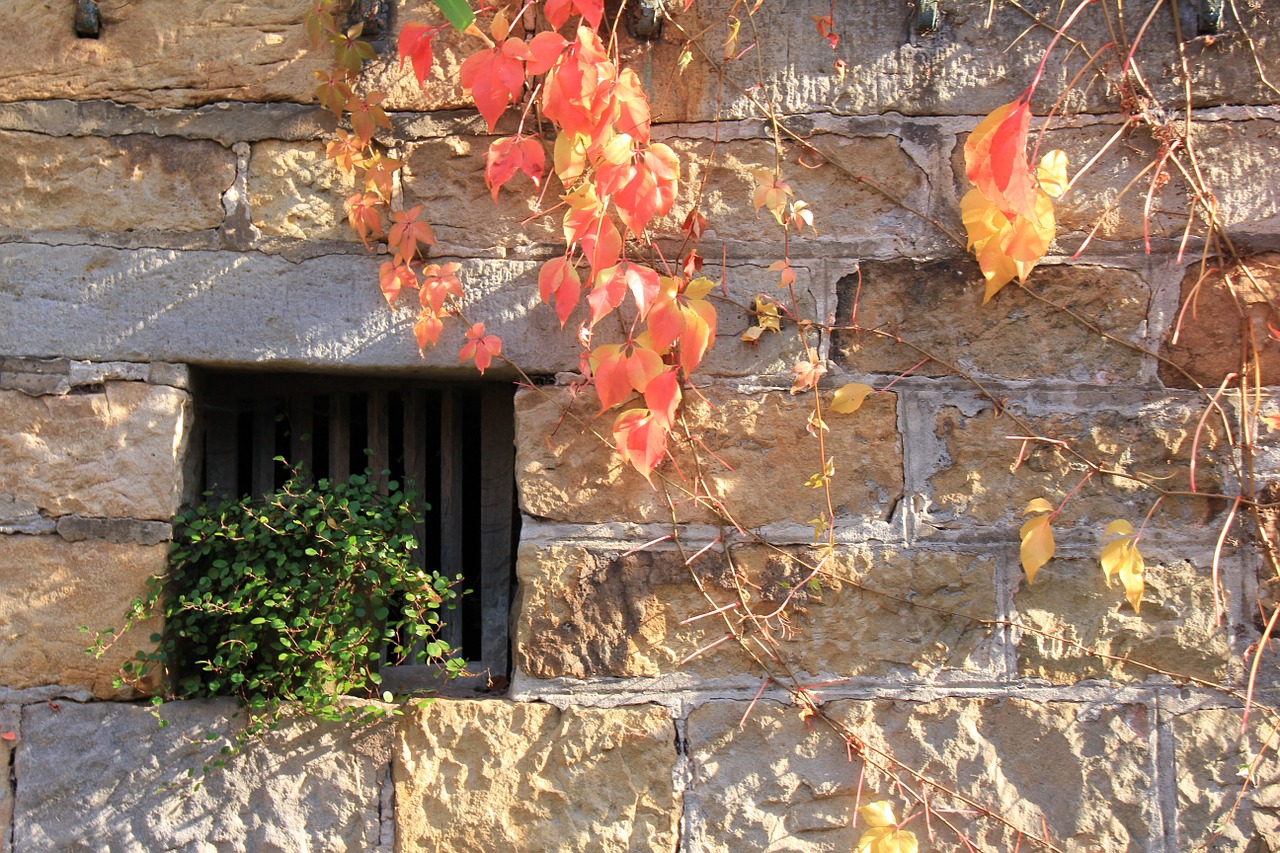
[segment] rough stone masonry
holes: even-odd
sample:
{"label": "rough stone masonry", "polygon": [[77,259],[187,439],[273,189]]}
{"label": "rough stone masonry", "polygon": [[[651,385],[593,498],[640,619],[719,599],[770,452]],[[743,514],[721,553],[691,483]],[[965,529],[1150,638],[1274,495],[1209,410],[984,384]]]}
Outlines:
{"label": "rough stone masonry", "polygon": [[[323,157],[333,118],[310,101],[322,57],[305,52],[304,4],[290,0],[149,0],[103,5],[100,38],[76,39],[70,1],[0,3],[0,533],[0,814],[0,851],[325,850],[839,851],[855,848],[854,806],[896,788],[800,713],[731,643],[684,662],[717,636],[694,578],[670,542],[634,550],[671,532],[666,502],[589,437],[558,426],[563,404],[594,412],[562,386],[516,396],[520,529],[512,685],[503,697],[444,699],[368,730],[293,720],[194,792],[164,787],[199,758],[199,737],[236,724],[230,701],[168,703],[162,729],[133,693],[113,688],[114,663],[85,656],[79,625],[111,625],[164,562],[172,514],[194,494],[192,437],[202,367],[234,367],[460,378],[457,328],[420,359],[405,314],[389,312],[375,286],[379,262],[343,229],[348,185]],[[1218,571],[1224,614],[1216,619],[1210,565],[1224,506],[1194,498],[1166,507],[1146,530],[1147,598],[1139,617],[1104,585],[1096,560],[1099,530],[1112,518],[1141,518],[1150,502],[1117,483],[1087,483],[1058,524],[1058,555],[1028,587],[1018,564],[1018,513],[1032,497],[1064,494],[1074,474],[1061,454],[1039,447],[1018,467],[997,406],[941,365],[869,337],[839,332],[821,346],[832,380],[895,386],[831,433],[842,583],[797,597],[788,650],[833,714],[867,742],[1071,851],[1280,851],[1280,763],[1267,757],[1235,810],[1239,770],[1269,738],[1264,724],[1241,736],[1239,702],[1209,684],[1241,685],[1252,643],[1257,559],[1245,542],[1227,542]],[[1155,150],[1137,137],[1123,141],[1059,206],[1060,237],[1035,286],[1116,338],[1166,355],[1162,365],[1009,288],[983,307],[977,267],[938,229],[834,168],[807,169],[790,152],[784,174],[818,214],[818,234],[790,245],[800,303],[809,316],[846,318],[857,298],[863,325],[892,331],[959,367],[1020,416],[1132,471],[1184,479],[1202,408],[1171,363],[1216,386],[1239,335],[1219,278],[1203,283],[1198,321],[1173,345],[1168,334],[1198,277],[1170,259],[1188,200],[1172,190],[1158,199],[1156,252],[1144,253],[1142,204],[1116,198]],[[813,30],[829,2],[768,0],[756,13],[766,87],[779,111],[854,174],[864,174],[915,211],[958,231],[965,137],[980,118],[1027,87],[1050,35],[1015,4],[943,0],[938,32],[915,33],[906,4],[855,0],[837,7],[838,55]],[[770,135],[745,94],[697,62],[676,73],[683,37],[670,25],[659,43],[623,42],[623,54],[649,87],[659,137],[682,155],[684,192],[704,181],[709,274],[725,281],[728,297],[689,419],[724,465],[707,484],[782,553],[735,542],[732,557],[782,588],[796,578],[784,554],[811,545],[814,505],[804,407],[785,391],[801,347],[793,335],[741,342],[754,294],[774,292],[781,240],[750,208],[751,170],[774,159]],[[556,253],[557,228],[505,193],[495,208],[482,182],[488,134],[454,80],[466,45],[444,33],[425,92],[397,70],[393,34],[407,22],[434,20],[428,3],[395,2],[392,34],[364,78],[388,92],[405,206],[425,203],[444,256],[463,261],[471,316],[503,334],[506,352],[533,375],[577,370],[576,344],[537,297],[538,263]],[[1258,316],[1280,327],[1280,192],[1280,18],[1261,0],[1236,0],[1219,37],[1188,39],[1195,136],[1220,217],[1264,271]],[[1103,86],[1073,95],[1075,118],[1043,143],[1087,157],[1120,127]],[[1172,14],[1159,13],[1135,54],[1160,97],[1178,103]],[[1230,486],[1229,447],[1213,422],[1198,443],[1201,486]],[[1033,849],[1005,824],[954,813],[980,850]],[[720,535],[709,514],[683,505],[676,513],[683,547],[698,550]],[[724,25],[728,0],[700,0],[676,19],[687,33]],[[1069,72],[1052,62],[1034,109],[1043,116]],[[961,850],[955,837],[913,821],[924,850]],[[1280,444],[1258,435],[1259,477],[1275,478]],[[1257,701],[1274,706],[1280,679],[1268,657]],[[1280,383],[1276,343],[1266,343],[1261,382]],[[1075,30],[1085,41],[1107,41],[1098,17]],[[1195,34],[1194,4],[1181,3],[1183,35]],[[1101,219],[1088,253],[1069,259]]]}

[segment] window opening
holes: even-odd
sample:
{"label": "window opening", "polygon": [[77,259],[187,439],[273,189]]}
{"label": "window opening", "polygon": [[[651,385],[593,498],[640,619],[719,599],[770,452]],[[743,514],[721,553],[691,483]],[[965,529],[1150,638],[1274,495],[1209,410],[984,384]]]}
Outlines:
{"label": "window opening", "polygon": [[[316,478],[344,479],[367,468],[390,473],[380,480],[412,481],[422,517],[415,529],[420,564],[450,577],[463,574],[463,588],[472,590],[446,618],[444,639],[460,650],[477,678],[465,686],[504,689],[509,675],[509,619],[518,524],[514,491],[514,390],[506,384],[446,384],[407,380],[348,378],[313,375],[209,372],[202,374],[199,394],[203,428],[202,489],[229,496],[266,493],[283,485],[289,470],[276,456],[301,465]],[[404,690],[432,686],[430,667],[409,664],[389,667],[383,678],[389,689]]]}

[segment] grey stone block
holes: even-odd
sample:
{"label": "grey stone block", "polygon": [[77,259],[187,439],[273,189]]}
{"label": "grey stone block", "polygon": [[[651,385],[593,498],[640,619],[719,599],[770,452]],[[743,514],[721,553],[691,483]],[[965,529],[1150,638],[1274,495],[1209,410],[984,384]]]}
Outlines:
{"label": "grey stone block", "polygon": [[170,702],[158,711],[170,724],[161,729],[148,707],[107,703],[32,705],[23,709],[21,742],[17,748],[14,853],[99,851],[151,853],[158,850],[247,851],[372,851],[380,847],[380,789],[390,761],[390,727],[384,726],[352,730],[330,724],[294,721],[230,760],[227,767],[210,773],[197,791],[184,775],[189,767],[198,772],[223,741],[204,742],[206,733],[224,737],[240,722],[233,700]]}
{"label": "grey stone block", "polygon": [[168,522],[107,518],[88,518],[76,515],[60,517],[57,521],[57,532],[65,541],[76,542],[91,539],[100,539],[119,544],[130,543],[152,545],[171,540],[172,528]]}

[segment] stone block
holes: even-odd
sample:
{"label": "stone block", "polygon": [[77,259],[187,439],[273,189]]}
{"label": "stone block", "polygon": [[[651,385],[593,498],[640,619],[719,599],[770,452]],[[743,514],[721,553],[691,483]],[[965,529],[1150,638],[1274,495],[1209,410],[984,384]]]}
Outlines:
{"label": "stone block", "polygon": [[[690,432],[700,440],[696,446],[672,444],[677,466],[663,467],[679,519],[710,520],[710,511],[691,504],[686,495],[694,486],[686,478],[700,471],[704,491],[722,503],[740,526],[753,527],[776,522],[806,523],[826,508],[818,491],[806,486],[806,479],[822,472],[817,440],[806,432],[811,400],[779,390],[741,389],[719,383],[685,396],[685,416]],[[654,522],[671,520],[671,511],[662,491],[647,486],[635,469],[621,463],[616,454],[589,430],[611,435],[612,412],[593,422],[599,405],[592,391],[575,398],[564,388],[539,388],[517,394],[517,484],[523,511],[547,519],[581,522],[616,521]],[[831,499],[837,520],[870,517],[887,520],[902,493],[902,453],[896,430],[896,400],[892,394],[873,395],[852,417],[832,416],[825,446],[827,457],[836,459]]]}
{"label": "stone block", "polygon": [[[1221,684],[1227,677],[1231,658],[1230,637],[1226,624],[1216,625],[1210,572],[1185,561],[1162,561],[1145,554],[1146,569],[1140,613],[1134,612],[1118,579],[1108,588],[1098,559],[1055,558],[1040,569],[1033,584],[1021,581],[1013,599],[1020,623],[1025,626],[1017,645],[1018,671],[1021,676],[1068,684],[1091,678],[1118,681],[1143,681],[1153,676],[1153,669],[1183,680],[1195,678]],[[1086,648],[1107,657],[1089,654]]]}
{"label": "stone block", "polygon": [[[888,337],[866,332],[836,332],[833,336],[834,359],[846,369],[859,372],[895,374],[911,369],[912,375],[943,376],[954,375],[936,359],[914,367],[928,354],[977,376],[1018,380],[1061,379],[1090,384],[1120,384],[1137,380],[1143,362],[1139,354],[1102,338],[1068,315],[1039,302],[1013,284],[983,306],[984,283],[976,262],[951,260],[925,262],[899,261],[861,263],[861,276],[848,275],[838,281],[837,323],[848,323],[857,305],[857,325],[896,337],[921,349],[911,349]],[[1066,307],[1114,336],[1142,345],[1151,290],[1140,277],[1129,271],[1092,267],[1039,267],[1029,282],[1036,292]]]}
{"label": "stone block", "polygon": [[62,539],[71,542],[100,539],[119,544],[130,543],[145,545],[155,545],[172,539],[172,526],[167,522],[120,519],[88,518],[73,515],[57,518],[57,532]]}
{"label": "stone block", "polygon": [[[841,677],[911,679],[991,671],[993,665],[990,633],[978,620],[995,618],[996,592],[992,560],[972,553],[841,549],[825,563],[819,586],[807,583],[819,554],[799,548],[784,553],[743,545],[732,550],[732,560],[755,613],[771,617],[764,622],[780,643],[780,652],[794,670]],[[713,548],[686,568],[684,554],[655,547],[625,555],[590,546],[565,544],[547,547],[524,545],[518,561],[519,595],[515,625],[515,657],[520,670],[537,678],[639,677],[686,673],[709,679],[758,674],[753,661],[732,641],[695,655],[727,634],[721,617],[697,617],[737,601],[738,587],[723,551]],[[742,607],[729,607],[729,618],[739,622]]]}
{"label": "stone block", "polygon": [[334,163],[326,158],[324,143],[266,141],[251,145],[248,178],[248,195],[253,225],[264,235],[313,240],[359,240],[347,225],[346,199],[355,189],[354,177],[341,172]]}
{"label": "stone block", "polygon": [[397,850],[574,851],[652,851],[677,849],[681,807],[674,790],[675,730],[667,710],[654,706],[607,709],[569,708],[561,711],[549,705],[488,701],[439,700],[410,715],[400,729],[394,757]]}
{"label": "stone block", "polygon": [[32,504],[17,500],[13,495],[0,494],[0,533],[52,533],[57,523],[52,519],[46,518],[40,514],[39,508]]}
{"label": "stone block", "polygon": [[[0,243],[0,352],[59,354],[81,359],[186,362],[213,365],[270,365],[274,368],[399,369],[428,367],[474,378],[474,368],[460,365],[457,354],[467,327],[450,323],[437,347],[420,358],[411,330],[414,314],[406,297],[400,310],[389,310],[378,286],[379,256],[333,254],[297,261],[258,253],[112,249],[100,247]],[[462,270],[468,317],[504,337],[504,352],[533,375],[576,368],[578,362],[576,340],[561,330],[553,310],[538,307],[536,267],[532,262],[471,260]],[[59,324],[49,324],[50,311],[59,316]]]}
{"label": "stone block", "polygon": [[[1126,518],[1137,528],[1158,496],[1128,479],[1109,475],[1092,476],[1081,486],[1088,469],[1070,454],[1074,451],[1117,472],[1145,477],[1162,489],[1186,491],[1190,486],[1190,460],[1202,409],[1190,395],[1166,397],[1095,390],[1025,394],[1023,404],[1011,401],[1004,411],[1017,417],[997,417],[990,405],[951,395],[936,413],[934,435],[938,442],[938,466],[927,479],[933,524],[950,529],[1002,528],[1016,544],[1022,513],[1031,499],[1043,497],[1056,506],[1079,485],[1054,525],[1060,529],[1078,527],[1097,537],[1111,520]],[[1214,522],[1226,507],[1210,498],[1173,496],[1164,500],[1147,525],[1147,533],[1184,536],[1215,535]],[[1197,451],[1196,488],[1212,494],[1221,489],[1226,450],[1219,426],[1209,417],[1202,430]],[[1022,436],[1037,436],[1070,443],[1069,448],[1028,440],[1019,465]]]}
{"label": "stone block", "polygon": [[[1070,702],[958,698],[927,701],[828,701],[822,709],[866,743],[866,760],[850,755],[844,742],[825,726],[803,719],[800,709],[762,700],[749,710],[747,702],[713,701],[690,712],[687,733],[692,776],[686,795],[686,831],[689,848],[711,852],[747,850],[825,851],[854,849],[867,824],[853,821],[857,805],[887,799],[899,820],[916,815],[904,828],[914,832],[923,851],[1026,850],[1045,832],[1064,850],[1159,850],[1151,783],[1154,765],[1150,737],[1155,713],[1144,705],[1092,706]],[[917,799],[906,797],[885,771],[890,770],[918,795],[921,788],[917,773],[966,798],[967,803],[932,786],[926,793],[935,814],[926,824]],[[978,813],[975,804],[1008,821],[1027,836]],[[942,823],[941,816],[969,838],[970,848]]]}
{"label": "stone block", "polygon": [[[1177,748],[1174,757],[1177,798],[1177,849],[1223,853],[1274,850],[1280,847],[1280,762],[1276,760],[1273,738],[1269,744],[1270,724],[1254,711],[1246,734],[1241,733],[1242,712],[1238,709],[1207,708],[1174,715],[1170,723]],[[1257,760],[1251,784],[1246,785],[1240,769]]]}
{"label": "stone block", "polygon": [[[282,727],[228,760],[227,766],[201,778],[201,767],[243,722],[232,699],[166,703],[157,712],[169,724],[161,729],[149,707],[103,703],[33,704],[23,710],[22,739],[14,769],[19,781],[16,803],[15,850],[67,853],[97,851],[215,850],[224,851],[386,851],[381,845],[380,801],[390,762],[391,732],[389,725],[354,728],[302,720],[286,720]],[[197,791],[185,774],[190,768],[202,783]]]}
{"label": "stone block", "polygon": [[1216,389],[1230,372],[1240,374],[1244,329],[1248,330],[1259,354],[1260,383],[1264,385],[1280,385],[1280,344],[1270,333],[1270,328],[1280,327],[1280,317],[1275,306],[1280,303],[1280,253],[1264,253],[1247,260],[1249,275],[1233,265],[1230,289],[1221,270],[1214,269],[1202,278],[1200,264],[1191,264],[1180,285],[1179,306],[1187,306],[1173,322],[1160,349],[1160,354],[1189,374],[1190,378],[1168,364],[1160,364],[1160,378],[1170,387],[1193,388],[1192,380]]}
{"label": "stone block", "polygon": [[168,520],[178,508],[183,486],[182,471],[191,416],[189,394],[171,387],[111,381],[97,391],[56,396],[30,397],[18,391],[0,391],[0,479],[19,501],[39,507],[49,515],[81,514],[86,516]]}
{"label": "stone block", "polygon": [[[836,9],[834,29],[842,38],[835,52],[814,28],[812,17],[832,14],[829,3],[815,1],[761,8],[741,23],[738,48],[755,47],[739,60],[727,63],[725,84],[695,49],[694,61],[678,75],[666,53],[638,51],[634,62],[652,78],[664,121],[757,117],[760,111],[750,100],[767,101],[781,117],[823,111],[846,115],[983,115],[1017,98],[1036,75],[1036,68],[1054,33],[1051,22],[1062,22],[1065,15],[1055,3],[1037,3],[1020,10],[961,4],[940,7],[941,25],[933,35],[913,33],[909,15],[886,15],[877,0],[857,0]],[[1194,104],[1273,104],[1275,96],[1256,72],[1252,52],[1273,81],[1280,66],[1280,41],[1275,38],[1280,19],[1268,4],[1236,4],[1253,44],[1235,36],[1239,25],[1228,19],[1225,37],[1186,43]],[[1037,115],[1044,115],[1093,53],[1116,39],[1104,16],[1115,14],[1112,7],[1091,6],[1078,17],[1067,35],[1083,44],[1072,51],[1060,43],[1046,65],[1033,104]],[[1156,15],[1146,28],[1136,53],[1136,62],[1165,108],[1177,109],[1183,101],[1183,80],[1171,70],[1177,51],[1172,15]],[[736,11],[728,0],[695,4],[665,29],[663,38],[674,56],[692,35],[718,60],[727,37],[728,15]],[[1063,103],[1070,112],[1114,109],[1115,95],[1110,86],[1083,83]],[[1183,5],[1183,37],[1196,34],[1194,15]],[[833,72],[837,58],[848,64],[843,80]],[[1137,24],[1126,17],[1122,27],[1132,33]]]}
{"label": "stone block", "polygon": [[235,179],[235,154],[214,142],[132,135],[102,138],[94,137],[59,138],[35,133],[0,132],[0,145],[9,153],[0,164],[0,221],[13,230],[92,229],[99,232],[131,231],[137,229],[184,232],[218,228],[223,221],[222,195]]}
{"label": "stone block", "polygon": [[[100,699],[132,696],[130,689],[112,687],[122,662],[133,658],[136,651],[153,648],[150,637],[159,627],[150,622],[137,625],[100,658],[86,653],[96,631],[121,628],[130,601],[145,594],[147,578],[165,569],[167,548],[161,545],[145,546],[97,541],[70,543],[54,536],[0,535],[0,666],[0,686],[18,689],[52,686],[87,689]],[[91,633],[80,632],[81,625],[89,628]]]}
{"label": "stone block", "polygon": [[222,101],[310,101],[315,87],[313,72],[332,66],[332,51],[311,51],[302,22],[306,7],[279,0],[172,0],[159,15],[150,6],[134,4],[102,4],[100,38],[77,39],[72,26],[72,11],[60,2],[36,2],[8,21],[7,40],[23,49],[6,51],[0,59],[0,101],[64,98],[79,100],[105,99],[149,108],[181,108]]}
{"label": "stone block", "polygon": [[[1159,146],[1145,130],[1134,130],[1107,151],[1055,206],[1060,234],[1073,230],[1082,237],[1101,223],[1095,239],[1103,241],[1141,241],[1146,233],[1161,251],[1175,252],[1185,230],[1192,195],[1176,166],[1167,166],[1168,182],[1153,195],[1149,216],[1145,211],[1154,170],[1139,178],[1139,173],[1159,158]],[[1216,215],[1223,226],[1241,233],[1274,233],[1280,229],[1280,188],[1256,180],[1256,175],[1273,173],[1280,165],[1280,122],[1252,119],[1239,122],[1224,121],[1202,122],[1194,125],[1192,139],[1201,176],[1217,201]],[[1064,149],[1070,157],[1072,175],[1099,151],[1116,130],[1112,124],[1055,131],[1045,136],[1040,150]],[[1201,223],[1197,220],[1192,233],[1204,233]],[[1122,192],[1136,178],[1136,182],[1122,197]]]}

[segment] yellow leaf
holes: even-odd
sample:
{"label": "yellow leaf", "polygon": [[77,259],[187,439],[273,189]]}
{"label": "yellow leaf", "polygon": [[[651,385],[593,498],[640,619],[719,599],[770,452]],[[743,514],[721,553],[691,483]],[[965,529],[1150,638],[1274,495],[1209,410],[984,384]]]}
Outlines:
{"label": "yellow leaf", "polygon": [[1128,535],[1132,535],[1134,531],[1131,524],[1127,520],[1119,519],[1109,523],[1105,530],[1104,535],[1111,535],[1115,534]]}
{"label": "yellow leaf", "polygon": [[877,801],[861,807],[859,812],[863,820],[871,827],[891,827],[896,823],[890,801]]}
{"label": "yellow leaf", "polygon": [[757,324],[761,330],[780,332],[780,314],[778,304],[762,295],[758,295],[755,300],[754,306],[757,316]]}
{"label": "yellow leaf", "polygon": [[831,411],[843,414],[849,414],[858,410],[863,403],[867,395],[875,391],[871,386],[861,383],[849,383],[837,390],[830,406]]}
{"label": "yellow leaf", "polygon": [[1140,611],[1140,605],[1144,590],[1145,563],[1135,544],[1132,527],[1126,520],[1117,520],[1110,523],[1106,529],[1106,534],[1124,534],[1103,546],[1100,556],[1100,562],[1109,587],[1113,576],[1118,575],[1126,591],[1126,597],[1133,607],[1136,613]]}
{"label": "yellow leaf", "polygon": [[1126,597],[1134,608],[1135,614],[1139,612],[1144,589],[1145,564],[1136,546],[1131,543],[1128,550],[1129,558],[1120,569],[1120,578],[1126,590]]}
{"label": "yellow leaf", "polygon": [[1030,501],[1022,514],[1026,515],[1032,512],[1052,512],[1054,508],[1052,504],[1043,498],[1037,498]]}
{"label": "yellow leaf", "polygon": [[1066,190],[1068,183],[1067,172],[1068,158],[1065,152],[1061,150],[1054,150],[1044,154],[1037,169],[1037,176],[1042,190],[1053,198],[1059,198]]}
{"label": "yellow leaf", "polygon": [[913,832],[895,829],[891,826],[870,828],[861,836],[856,849],[857,853],[918,853],[918,843]]}
{"label": "yellow leaf", "polygon": [[1021,541],[1021,561],[1029,583],[1033,583],[1036,572],[1054,555],[1055,545],[1050,523],[1050,514],[1036,516],[1026,521],[1020,529]]}

